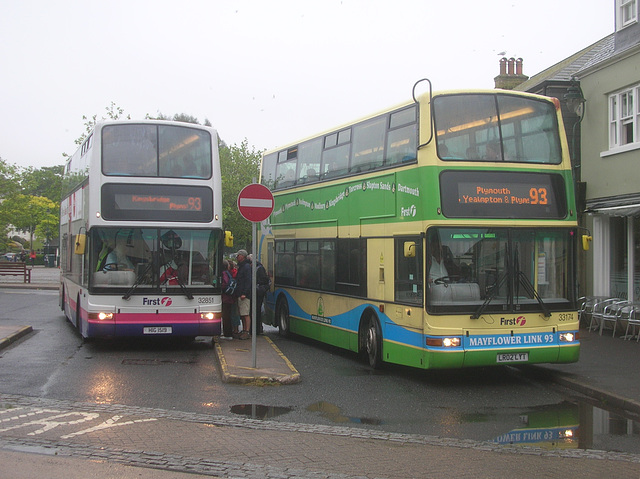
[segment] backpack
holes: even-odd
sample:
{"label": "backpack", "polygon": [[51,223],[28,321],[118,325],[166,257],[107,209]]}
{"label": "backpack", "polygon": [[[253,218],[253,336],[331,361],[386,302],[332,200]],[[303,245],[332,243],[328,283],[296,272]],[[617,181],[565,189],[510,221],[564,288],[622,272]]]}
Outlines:
{"label": "backpack", "polygon": [[257,291],[262,294],[265,294],[270,288],[271,281],[265,270],[264,266],[258,262],[257,265],[256,275],[257,287]]}
{"label": "backpack", "polygon": [[256,276],[257,285],[268,286],[270,285],[270,280],[263,265],[261,263],[257,263]]}
{"label": "backpack", "polygon": [[227,286],[223,292],[223,293],[228,295],[233,296],[237,287],[237,280],[231,276],[227,271],[223,272],[226,273],[229,278]]}

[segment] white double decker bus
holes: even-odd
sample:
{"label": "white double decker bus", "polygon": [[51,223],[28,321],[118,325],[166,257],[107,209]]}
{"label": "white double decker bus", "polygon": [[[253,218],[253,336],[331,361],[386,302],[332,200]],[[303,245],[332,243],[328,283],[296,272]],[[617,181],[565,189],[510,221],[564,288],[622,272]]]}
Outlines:
{"label": "white double decker bus", "polygon": [[99,123],[66,164],[60,218],[61,268],[60,304],[66,316],[85,338],[156,335],[190,337],[219,335],[221,322],[221,301],[220,280],[223,242],[221,185],[217,132],[209,127],[176,122],[146,120],[142,121],[108,121]]}

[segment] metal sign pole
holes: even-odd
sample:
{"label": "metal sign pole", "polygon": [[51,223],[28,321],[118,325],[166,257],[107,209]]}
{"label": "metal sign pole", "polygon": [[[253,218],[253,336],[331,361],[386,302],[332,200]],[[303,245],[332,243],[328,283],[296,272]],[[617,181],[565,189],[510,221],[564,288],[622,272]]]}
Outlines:
{"label": "metal sign pole", "polygon": [[252,282],[251,299],[251,319],[252,341],[252,367],[256,369],[257,361],[257,351],[256,353],[257,340],[256,333],[257,335],[256,315],[257,307],[256,303],[257,299],[257,290],[256,286],[257,282],[256,273],[257,253],[256,248],[256,222],[252,221],[252,260],[251,265],[252,277],[251,284]]}
{"label": "metal sign pole", "polygon": [[251,304],[250,310],[251,318],[252,352],[252,367],[256,369],[257,321],[257,280],[256,276],[257,254],[257,242],[256,223],[266,220],[270,216],[273,211],[274,205],[274,199],[272,194],[266,186],[255,183],[256,179],[254,178],[253,183],[243,188],[239,194],[237,202],[239,211],[245,219],[252,222],[252,251],[251,255],[252,259],[251,266],[252,275],[251,284],[252,289],[250,298]]}

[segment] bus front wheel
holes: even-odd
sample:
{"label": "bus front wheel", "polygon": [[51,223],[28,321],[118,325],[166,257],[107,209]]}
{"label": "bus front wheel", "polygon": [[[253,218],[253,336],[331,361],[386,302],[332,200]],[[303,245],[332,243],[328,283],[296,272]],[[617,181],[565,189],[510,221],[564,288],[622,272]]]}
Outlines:
{"label": "bus front wheel", "polygon": [[288,337],[290,334],[290,320],[288,304],[285,299],[281,299],[278,303],[276,312],[277,322],[279,330],[279,334],[284,337]]}
{"label": "bus front wheel", "polygon": [[366,320],[364,332],[364,352],[369,364],[372,369],[380,369],[382,362],[382,336],[380,327],[378,321],[375,317],[371,316]]}

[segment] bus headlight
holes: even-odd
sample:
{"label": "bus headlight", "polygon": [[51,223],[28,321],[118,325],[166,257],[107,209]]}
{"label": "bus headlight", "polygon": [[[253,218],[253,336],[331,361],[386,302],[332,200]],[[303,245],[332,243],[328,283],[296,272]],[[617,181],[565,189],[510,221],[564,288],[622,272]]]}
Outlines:
{"label": "bus headlight", "polygon": [[559,437],[562,439],[570,439],[574,437],[574,431],[571,429],[567,429],[559,432]]}
{"label": "bus headlight", "polygon": [[458,337],[426,337],[426,345],[434,347],[446,347],[444,348],[459,347],[461,344],[461,339]]}
{"label": "bus headlight", "polygon": [[96,313],[89,313],[88,316],[89,319],[105,321],[103,320],[112,320],[113,318],[113,313],[109,312],[98,312]]}
{"label": "bus headlight", "polygon": [[564,333],[560,333],[559,336],[559,341],[562,342],[573,342],[578,340],[578,334],[573,332],[566,332]]}
{"label": "bus headlight", "polygon": [[201,313],[201,319],[206,320],[221,320],[222,314],[221,312],[203,312],[205,313]]}

